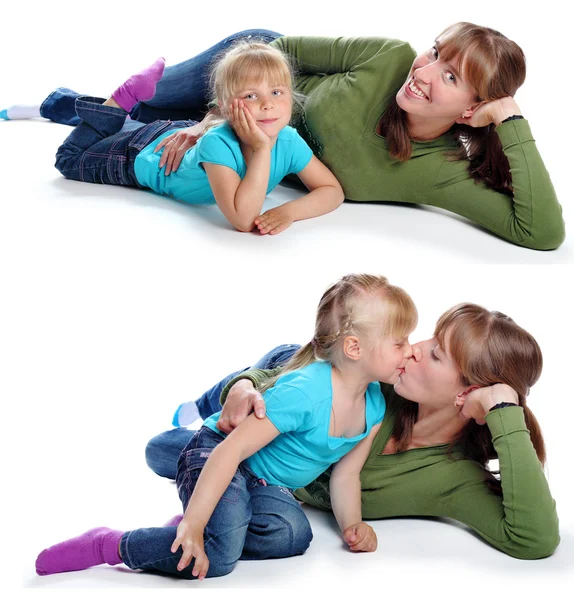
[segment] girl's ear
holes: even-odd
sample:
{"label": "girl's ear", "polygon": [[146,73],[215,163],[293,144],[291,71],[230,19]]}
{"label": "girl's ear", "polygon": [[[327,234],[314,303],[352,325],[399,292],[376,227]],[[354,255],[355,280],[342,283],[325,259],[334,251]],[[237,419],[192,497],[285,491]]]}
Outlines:
{"label": "girl's ear", "polygon": [[482,387],[478,385],[472,385],[474,386],[469,386],[462,389],[456,396],[454,404],[455,407],[463,407],[467,396],[473,391]]}
{"label": "girl's ear", "polygon": [[359,339],[355,336],[347,336],[344,340],[343,345],[343,349],[345,356],[355,361],[359,359],[361,355],[361,351]]}

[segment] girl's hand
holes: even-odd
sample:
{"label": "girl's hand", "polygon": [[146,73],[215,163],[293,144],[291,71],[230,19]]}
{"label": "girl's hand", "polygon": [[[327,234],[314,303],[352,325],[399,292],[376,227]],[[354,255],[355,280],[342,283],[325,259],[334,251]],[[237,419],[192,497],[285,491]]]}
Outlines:
{"label": "girl's hand", "polygon": [[492,123],[497,126],[505,119],[510,116],[522,114],[520,109],[514,99],[510,96],[480,104],[470,117],[457,119],[456,123],[465,124],[474,127],[485,127]]}
{"label": "girl's hand", "polygon": [[196,523],[190,522],[184,518],[178,526],[176,537],[171,547],[171,552],[175,553],[181,545],[183,553],[177,566],[177,570],[181,571],[188,566],[195,557],[195,564],[191,573],[202,581],[205,577],[209,567],[209,560],[204,551],[204,541],[203,536],[204,532],[204,528]]}
{"label": "girl's hand", "polygon": [[364,522],[360,522],[350,526],[343,531],[343,537],[346,543],[348,544],[351,551],[360,552],[374,552],[377,548],[377,538],[375,533],[371,526]]}
{"label": "girl's hand", "polygon": [[165,175],[167,176],[173,171],[177,171],[180,164],[185,153],[197,143],[203,132],[203,127],[200,122],[199,124],[180,130],[166,137],[155,147],[154,152],[158,152],[162,148],[164,148],[159,164],[160,170],[165,164]]}
{"label": "girl's hand", "polygon": [[264,418],[266,413],[264,399],[258,391],[254,389],[253,383],[246,378],[235,383],[229,391],[220,416],[216,424],[217,428],[223,432],[228,434],[249,416],[253,411],[258,418]]}
{"label": "girl's hand", "polygon": [[254,151],[270,149],[272,148],[271,138],[260,129],[256,122],[241,100],[235,99],[228,109],[231,116],[231,123],[237,135],[243,143],[252,148]]}
{"label": "girl's hand", "polygon": [[254,224],[258,227],[260,234],[266,234],[268,233],[272,235],[280,233],[289,227],[294,221],[287,202],[287,204],[268,210],[255,219]]}
{"label": "girl's hand", "polygon": [[493,406],[502,402],[510,402],[519,405],[518,395],[515,390],[506,384],[497,384],[490,386],[477,388],[471,391],[464,397],[456,397],[455,406],[461,406],[461,416],[468,419],[473,419],[480,425],[486,424],[485,417]]}

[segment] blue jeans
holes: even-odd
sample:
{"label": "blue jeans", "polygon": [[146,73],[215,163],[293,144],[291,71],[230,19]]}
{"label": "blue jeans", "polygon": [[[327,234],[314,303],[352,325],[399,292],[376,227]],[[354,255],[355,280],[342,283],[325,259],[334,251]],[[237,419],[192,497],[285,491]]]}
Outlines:
{"label": "blue jeans", "polygon": [[[207,577],[222,576],[232,571],[238,560],[259,560],[269,558],[280,558],[303,554],[312,540],[312,532],[308,519],[288,488],[268,484],[254,473],[242,462],[216,507],[205,529],[204,536],[204,548],[210,562]],[[181,547],[176,553],[171,553],[171,546],[176,536],[176,527],[138,529],[123,534],[120,544],[121,558],[129,568],[173,575],[187,579],[194,579],[192,572],[194,561],[183,571],[178,571],[176,567],[182,554]],[[197,483],[200,474],[211,452],[224,438],[207,427],[202,427],[191,439],[179,458],[176,478],[179,495],[185,510]]]}
{"label": "blue jeans", "polygon": [[[209,99],[209,79],[211,70],[217,58],[236,41],[245,38],[254,38],[267,44],[282,35],[278,33],[263,29],[252,29],[236,33],[226,38],[200,54],[188,60],[166,68],[163,76],[156,89],[156,93],[153,99],[136,105],[130,114],[132,119],[145,123],[150,123],[157,120],[201,120],[206,112]],[[66,88],[58,88],[45,99],[40,108],[40,112],[43,117],[62,124],[77,125],[80,121],[76,114],[70,94],[77,94]]]}
{"label": "blue jeans", "polygon": [[141,187],[136,178],[134,170],[135,159],[141,150],[159,136],[169,130],[196,124],[191,121],[156,121],[147,125],[133,121],[126,122],[127,113],[123,109],[103,105],[104,99],[78,95],[75,100],[76,113],[81,120],[57,151],[55,167],[67,178],[86,182]]}
{"label": "blue jeans", "polygon": [[[177,464],[181,453],[188,443],[195,432],[185,428],[176,428],[164,432],[151,439],[146,446],[146,461],[149,467],[158,475],[171,479],[176,479]],[[247,367],[239,371],[231,373],[202,395],[196,402],[201,418],[204,419],[221,410],[220,400],[221,392],[230,380],[250,368],[271,369],[286,363],[301,346],[294,344],[285,344],[277,347],[266,354],[251,367]]]}

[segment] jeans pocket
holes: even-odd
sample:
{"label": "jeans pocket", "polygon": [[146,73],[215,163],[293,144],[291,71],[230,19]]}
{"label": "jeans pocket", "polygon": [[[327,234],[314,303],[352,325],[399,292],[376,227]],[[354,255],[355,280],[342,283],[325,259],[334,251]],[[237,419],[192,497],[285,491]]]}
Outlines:
{"label": "jeans pocket", "polygon": [[107,174],[110,184],[127,186],[132,185],[127,172],[126,157],[121,155],[110,155],[107,162]]}
{"label": "jeans pocket", "polygon": [[[213,448],[200,448],[191,449],[185,452],[181,458],[185,464],[185,468],[181,468],[178,473],[176,482],[180,499],[185,509],[191,497],[204,466],[212,452]],[[228,502],[233,504],[237,502],[242,488],[244,479],[239,469],[237,469],[230,483],[219,500],[223,502]]]}

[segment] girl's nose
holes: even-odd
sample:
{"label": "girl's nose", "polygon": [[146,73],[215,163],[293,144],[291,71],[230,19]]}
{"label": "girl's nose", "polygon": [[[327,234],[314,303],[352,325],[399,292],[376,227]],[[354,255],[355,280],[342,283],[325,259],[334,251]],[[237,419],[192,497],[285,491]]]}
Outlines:
{"label": "girl's nose", "polygon": [[413,355],[413,346],[407,341],[405,345],[405,353],[404,355],[406,359],[410,359]]}

